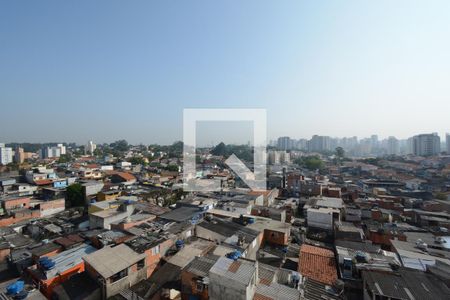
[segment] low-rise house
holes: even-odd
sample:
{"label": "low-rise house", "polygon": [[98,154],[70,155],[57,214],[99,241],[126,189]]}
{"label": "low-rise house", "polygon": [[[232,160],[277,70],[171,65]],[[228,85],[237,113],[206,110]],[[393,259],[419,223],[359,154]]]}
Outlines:
{"label": "low-rise house", "polygon": [[117,294],[122,290],[131,286],[147,278],[147,270],[148,264],[145,253],[138,253],[125,244],[121,244],[115,247],[107,246],[83,258],[86,264],[86,271],[100,286],[103,294],[103,298],[108,298]]}
{"label": "low-rise house", "polygon": [[77,247],[62,252],[48,259],[41,259],[38,264],[28,269],[29,272],[35,283],[40,289],[43,294],[50,299],[52,297],[53,289],[56,285],[68,280],[73,275],[84,271],[85,269],[83,258],[88,255],[94,253],[96,249],[86,244],[84,244]]}
{"label": "low-rise house", "polygon": [[271,207],[257,206],[253,206],[251,210],[251,214],[257,216],[259,216],[272,219],[278,221],[282,222],[286,222],[286,210],[284,209]]}
{"label": "low-rise house", "polygon": [[337,274],[336,263],[333,251],[327,249],[306,244],[303,244],[300,248],[300,252],[299,267],[298,272],[303,276],[328,285],[333,285],[338,278]]}
{"label": "low-rise house", "polygon": [[225,202],[222,202],[217,205],[217,207],[222,209],[226,211],[233,212],[239,214],[247,215],[251,213],[252,208],[252,204],[239,202],[229,201]]}
{"label": "low-rise house", "polygon": [[428,247],[429,246],[420,239],[416,241],[408,241],[392,240],[391,242],[393,251],[397,253],[403,266],[413,269],[421,270],[422,271],[426,271],[428,266],[432,266],[436,265],[436,262],[439,261],[446,264],[450,267],[450,251],[444,250],[433,249]]}
{"label": "low-rise house", "polygon": [[98,193],[103,189],[104,185],[104,183],[100,181],[96,181],[92,180],[90,181],[86,181],[81,183],[84,197],[87,204],[89,204],[91,199],[95,199],[97,194]]}
{"label": "low-rise house", "polygon": [[203,256],[205,255],[214,248],[216,244],[210,241],[205,240],[201,239],[195,239],[187,244],[181,249],[173,256],[167,260],[172,264],[178,266],[182,269],[186,267],[191,261],[197,257]]}
{"label": "low-rise house", "polygon": [[47,242],[49,243],[41,243],[32,247],[29,247],[30,253],[32,254],[32,258],[35,263],[38,263],[39,259],[43,257],[52,257],[62,252],[63,251],[63,247],[62,246],[52,242]]}
{"label": "low-rise house", "polygon": [[137,182],[137,180],[135,176],[129,173],[125,172],[115,172],[111,177],[111,182],[114,183],[119,183],[125,185],[131,185]]}
{"label": "low-rise house", "polygon": [[131,216],[134,212],[134,205],[131,203],[123,202],[117,207],[106,209],[101,211],[95,212],[89,214],[89,226],[91,229],[98,228],[111,229],[111,223],[123,220]]}
{"label": "low-rise house", "polygon": [[136,213],[124,219],[115,221],[110,224],[111,229],[120,230],[125,230],[130,228],[144,223],[153,221],[156,217],[156,216],[150,214],[140,213]]}
{"label": "low-rise house", "polygon": [[361,242],[365,239],[364,233],[362,229],[357,227],[351,223],[347,222],[341,222],[336,224],[335,229],[335,237],[336,239],[352,241]]}
{"label": "low-rise house", "polygon": [[338,210],[333,208],[325,208],[321,207],[319,208],[308,208],[307,213],[307,223],[309,229],[314,228],[332,232],[334,228],[334,224],[339,221],[339,217],[340,215]]}
{"label": "low-rise house", "polygon": [[1,206],[4,210],[6,212],[10,211],[11,210],[25,208],[29,208],[30,206],[30,197],[23,197],[12,196],[8,197],[0,198]]}
{"label": "low-rise house", "polygon": [[201,211],[196,207],[186,207],[182,206],[161,215],[158,217],[161,219],[174,222],[183,222],[190,221],[194,223],[199,222],[202,218],[204,213]]}
{"label": "low-rise house", "polygon": [[98,193],[96,197],[97,201],[105,201],[116,200],[120,195],[121,197],[122,191],[120,190],[108,190],[106,191],[102,191]]}
{"label": "low-rise house", "polygon": [[153,233],[149,232],[125,242],[126,245],[130,247],[134,251],[140,254],[145,254],[145,259],[147,276],[146,278],[150,277],[157,268],[160,262],[161,258],[165,256],[169,249],[175,244],[174,240],[168,237],[164,236],[158,236]]}
{"label": "low-rise house", "polygon": [[217,261],[219,257],[211,255],[209,256],[204,256],[196,257],[182,270],[181,275],[181,287],[182,299],[185,300],[195,297],[200,300],[209,300],[209,271],[214,265]]}
{"label": "low-rise house", "polygon": [[261,242],[262,244],[266,244],[274,246],[279,246],[284,247],[288,245],[289,237],[290,239],[291,224],[266,218],[256,217],[247,226],[247,227],[263,234]]}
{"label": "low-rise house", "polygon": [[39,211],[40,215],[40,217],[47,217],[64,211],[65,209],[65,199],[63,198],[58,198],[60,199],[41,200],[37,199],[33,199],[31,203],[30,204],[33,208]]}
{"label": "low-rise house", "polygon": [[263,238],[263,232],[255,230],[234,222],[214,218],[210,220],[206,220],[198,224],[195,229],[197,237],[224,245],[231,249],[235,249],[240,251],[244,257],[249,257],[256,258],[256,253],[260,246]]}
{"label": "low-rise house", "polygon": [[362,218],[362,212],[360,208],[356,207],[350,207],[346,206],[344,210],[345,213],[344,218],[347,222],[360,222]]}
{"label": "low-rise house", "polygon": [[241,259],[237,260],[233,260],[225,257],[220,257],[212,267],[209,272],[209,299],[214,300],[251,300],[255,294],[257,281],[258,281],[258,263],[253,262]]}
{"label": "low-rise house", "polygon": [[389,273],[377,271],[369,270],[363,272],[363,289],[364,299],[390,299],[394,300],[415,299],[433,299],[440,300],[447,299],[450,294],[450,289],[442,282],[432,275],[422,272],[403,268],[394,273]]}

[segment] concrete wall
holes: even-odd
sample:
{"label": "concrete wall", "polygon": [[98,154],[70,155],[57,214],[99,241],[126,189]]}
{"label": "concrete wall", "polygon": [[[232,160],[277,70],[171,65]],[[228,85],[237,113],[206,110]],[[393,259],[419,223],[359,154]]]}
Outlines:
{"label": "concrete wall", "polygon": [[63,211],[65,210],[65,200],[63,197],[62,199],[58,199],[54,200],[46,201],[39,204],[41,217],[49,216]]}
{"label": "concrete wall", "polygon": [[107,283],[106,286],[106,298],[108,298],[117,294],[124,289],[128,288],[134,285],[140,281],[144,280],[148,277],[146,276],[147,272],[146,268],[140,269],[142,270],[137,271],[136,266],[136,265],[129,267],[128,270],[128,276],[125,277],[113,283]]}
{"label": "concrete wall", "polygon": [[30,204],[30,198],[28,197],[22,197],[24,198],[20,198],[3,201],[2,204],[3,207],[6,211],[17,208],[28,208]]}
{"label": "concrete wall", "polygon": [[224,236],[209,230],[200,226],[196,226],[196,236],[204,239],[216,242],[223,242],[227,237]]}
{"label": "concrete wall", "polygon": [[210,277],[209,294],[211,300],[249,300],[253,298],[254,292],[255,287],[249,287],[241,283],[213,273],[210,273]]}
{"label": "concrete wall", "polygon": [[332,230],[333,228],[333,216],[331,212],[315,210],[313,209],[308,209],[307,212],[307,220],[308,226],[325,229],[328,230]]}

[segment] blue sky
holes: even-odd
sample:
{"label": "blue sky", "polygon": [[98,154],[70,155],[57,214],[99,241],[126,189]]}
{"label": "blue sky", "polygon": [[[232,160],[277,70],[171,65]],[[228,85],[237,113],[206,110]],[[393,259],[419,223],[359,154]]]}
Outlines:
{"label": "blue sky", "polygon": [[[442,1],[139,1],[4,1],[0,2],[0,141],[72,141],[83,143],[90,139],[99,142],[109,142],[123,138],[132,143],[169,143],[182,138],[182,108],[267,108],[269,139],[282,135],[298,138],[319,134],[335,136],[368,136],[376,132],[382,137],[392,135],[404,138],[417,133],[450,131],[450,1]],[[220,141],[220,132],[204,130],[205,141]],[[235,130],[237,140],[248,141],[248,130]]]}

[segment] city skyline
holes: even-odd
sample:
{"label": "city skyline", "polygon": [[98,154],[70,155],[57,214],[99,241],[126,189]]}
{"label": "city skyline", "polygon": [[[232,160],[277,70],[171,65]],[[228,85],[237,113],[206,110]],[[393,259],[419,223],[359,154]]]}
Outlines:
{"label": "city skyline", "polygon": [[[296,138],[318,135],[367,137],[376,132],[381,136],[396,136],[403,139],[420,133],[438,132],[442,135],[450,131],[447,119],[450,89],[447,82],[450,65],[450,44],[445,37],[450,35],[446,12],[450,5],[447,1],[440,1],[432,6],[419,1],[363,3],[356,1],[329,4],[291,1],[280,3],[253,1],[236,4],[224,2],[191,1],[187,3],[156,3],[136,2],[132,5],[122,5],[118,2],[81,2],[76,5],[50,1],[37,3],[3,2],[0,11],[0,37],[3,45],[0,50],[0,95],[2,110],[0,141],[73,141],[83,144],[88,140],[111,141],[123,138],[134,144],[169,143],[182,139],[182,112],[184,108],[267,108],[269,139],[287,135]],[[219,141],[212,131],[206,141]],[[235,136],[245,142],[249,139],[236,131]],[[424,109],[432,107],[432,113],[424,114]]]}

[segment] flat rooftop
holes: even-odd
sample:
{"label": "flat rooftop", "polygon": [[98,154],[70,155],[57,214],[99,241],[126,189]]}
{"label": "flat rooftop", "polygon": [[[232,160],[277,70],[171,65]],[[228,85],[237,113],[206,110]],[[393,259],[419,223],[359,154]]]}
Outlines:
{"label": "flat rooftop", "polygon": [[145,253],[139,254],[132,250],[131,248],[124,244],[121,244],[115,247],[108,246],[101,249],[91,254],[84,257],[85,262],[94,268],[102,277],[106,279],[138,262],[140,260],[146,257]]}

